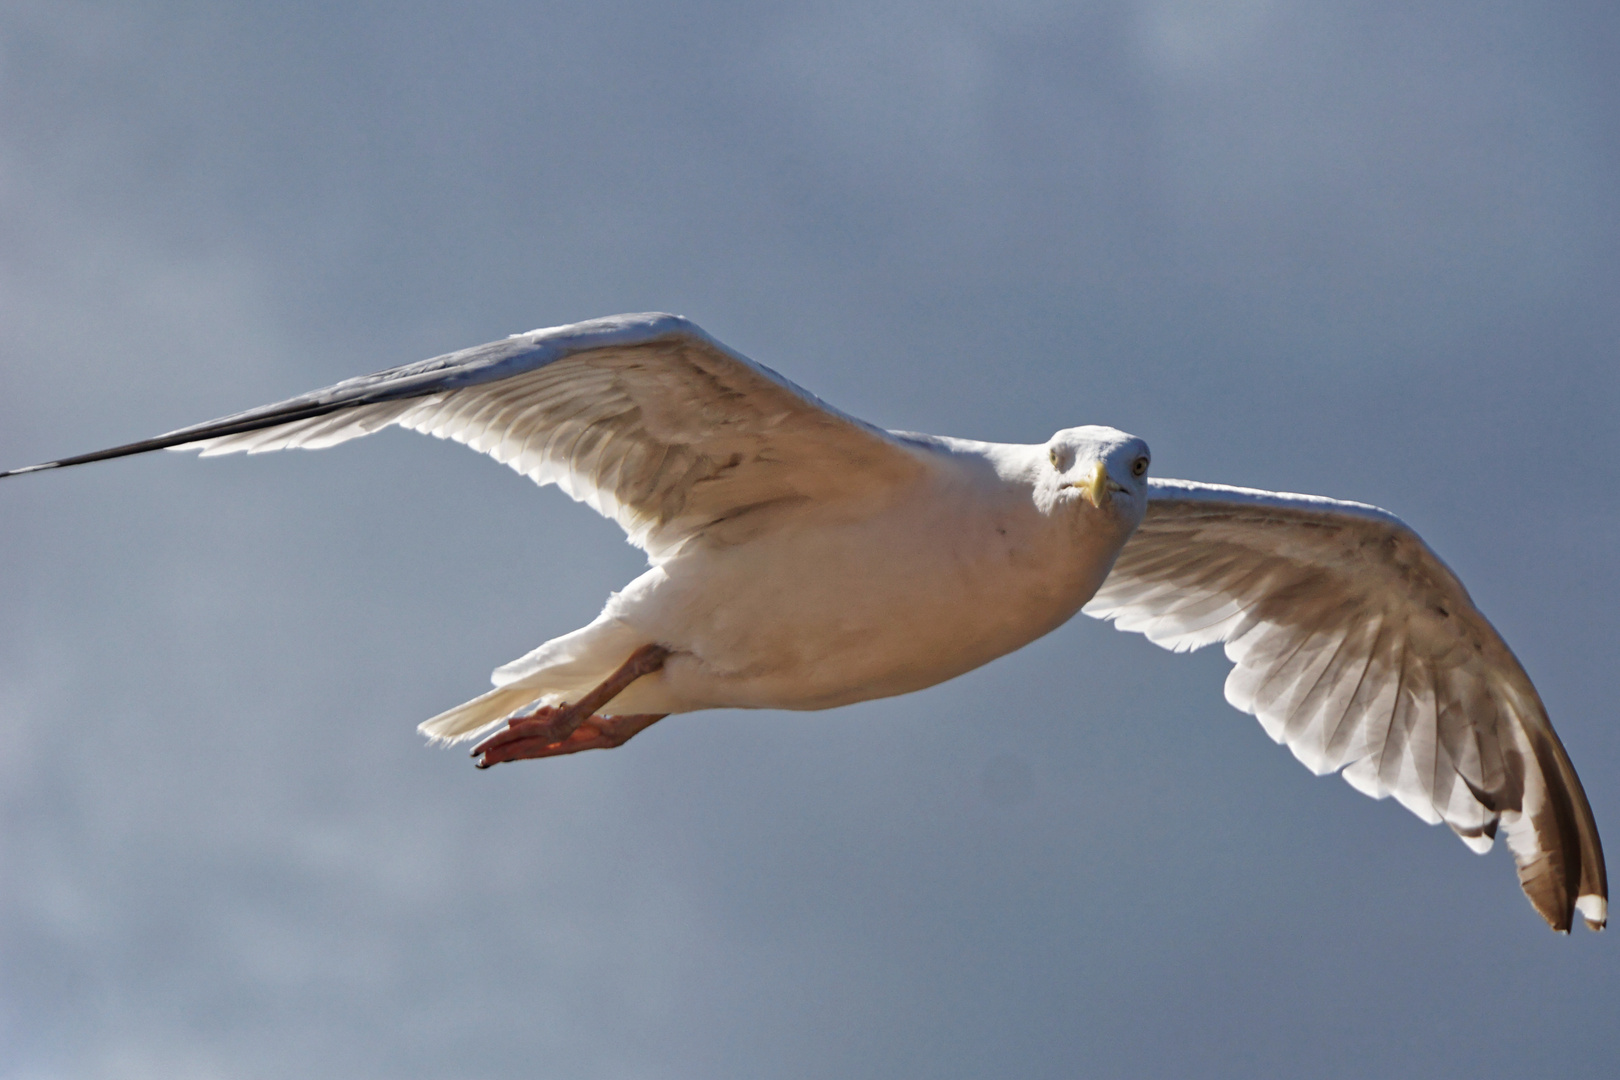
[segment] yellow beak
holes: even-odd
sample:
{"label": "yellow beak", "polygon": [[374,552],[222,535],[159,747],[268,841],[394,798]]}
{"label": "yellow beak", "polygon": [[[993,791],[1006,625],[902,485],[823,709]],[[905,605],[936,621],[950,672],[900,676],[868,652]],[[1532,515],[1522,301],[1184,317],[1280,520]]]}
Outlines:
{"label": "yellow beak", "polygon": [[1108,493],[1109,484],[1107,470],[1102,462],[1096,462],[1092,476],[1085,480],[1075,482],[1073,486],[1079,489],[1082,498],[1094,507],[1100,509],[1102,501]]}

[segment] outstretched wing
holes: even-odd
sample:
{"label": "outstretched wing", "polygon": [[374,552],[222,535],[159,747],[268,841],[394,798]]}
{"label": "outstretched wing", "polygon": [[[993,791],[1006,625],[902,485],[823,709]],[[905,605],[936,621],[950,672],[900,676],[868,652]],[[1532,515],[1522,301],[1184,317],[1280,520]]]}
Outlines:
{"label": "outstretched wing", "polygon": [[781,376],[723,346],[686,319],[661,313],[610,317],[532,332],[336,384],[295,398],[119,447],[2,473],[0,477],[168,448],[199,449],[204,455],[332,446],[393,424],[467,444],[542,484],[552,484],[622,525],[631,540],[658,562],[697,536],[714,543],[736,542],[784,515],[882,491],[919,475],[923,461],[888,434],[828,406]]}
{"label": "outstretched wing", "polygon": [[1526,673],[1453,574],[1410,528],[1391,514],[1364,504],[1179,481],[1152,481],[1145,519],[1085,612],[1179,652],[1222,641],[1234,667],[1224,686],[1230,704],[1257,717],[1266,731],[1318,775],[1340,770],[1351,785],[1376,799],[1391,795],[1429,824],[1445,821],[1474,851],[1488,851],[1500,823],[1517,862],[1521,883],[1530,901],[1555,929],[1567,931],[1576,908],[1595,930],[1606,921],[1606,880],[1598,833],[1582,787]]}

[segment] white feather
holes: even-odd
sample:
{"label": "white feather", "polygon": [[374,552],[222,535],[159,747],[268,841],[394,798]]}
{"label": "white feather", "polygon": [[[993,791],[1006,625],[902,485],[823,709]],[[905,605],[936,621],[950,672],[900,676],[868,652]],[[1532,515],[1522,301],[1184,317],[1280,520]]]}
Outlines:
{"label": "white feather", "polygon": [[1146,517],[1085,611],[1178,652],[1222,641],[1233,665],[1224,690],[1232,706],[1255,715],[1266,732],[1317,774],[1339,770],[1348,784],[1373,798],[1393,798],[1427,823],[1445,822],[1476,852],[1488,851],[1498,823],[1505,828],[1528,895],[1552,922],[1573,903],[1585,914],[1603,904],[1603,866],[1590,809],[1532,685],[1517,661],[1443,562],[1399,518],[1364,504],[1175,481],[1153,481]]}

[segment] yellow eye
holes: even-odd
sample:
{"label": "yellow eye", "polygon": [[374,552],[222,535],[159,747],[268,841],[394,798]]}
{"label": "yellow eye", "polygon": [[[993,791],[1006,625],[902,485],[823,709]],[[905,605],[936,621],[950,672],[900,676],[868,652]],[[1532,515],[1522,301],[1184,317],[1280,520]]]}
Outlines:
{"label": "yellow eye", "polygon": [[1133,463],[1131,469],[1133,476],[1139,478],[1145,475],[1149,466],[1149,460],[1145,457],[1139,457]]}
{"label": "yellow eye", "polygon": [[1052,466],[1060,471],[1062,467],[1060,463],[1060,455],[1058,449],[1054,447],[1050,451],[1049,455]]}

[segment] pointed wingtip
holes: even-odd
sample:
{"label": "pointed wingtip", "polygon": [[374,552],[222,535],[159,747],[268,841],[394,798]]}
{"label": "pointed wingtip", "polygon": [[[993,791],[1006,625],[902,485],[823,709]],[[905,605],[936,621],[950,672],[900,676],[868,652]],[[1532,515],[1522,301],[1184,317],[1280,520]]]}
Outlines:
{"label": "pointed wingtip", "polygon": [[1593,894],[1579,896],[1575,906],[1583,918],[1587,927],[1594,931],[1600,931],[1605,928],[1607,919],[1607,903],[1605,897]]}
{"label": "pointed wingtip", "polygon": [[0,478],[3,478],[59,468],[62,462],[53,461],[5,471],[0,471]]}

